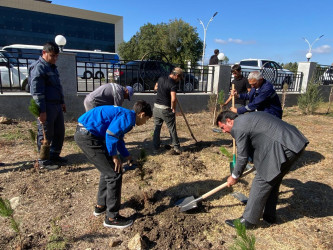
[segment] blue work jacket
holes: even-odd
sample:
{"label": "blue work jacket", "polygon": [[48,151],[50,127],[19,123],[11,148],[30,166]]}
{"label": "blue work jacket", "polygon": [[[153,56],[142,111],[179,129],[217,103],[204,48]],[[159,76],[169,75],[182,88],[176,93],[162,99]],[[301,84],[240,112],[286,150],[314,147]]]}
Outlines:
{"label": "blue work jacket", "polygon": [[117,151],[124,157],[129,156],[129,153],[125,146],[125,143],[123,139],[125,134],[131,130],[135,126],[136,118],[136,114],[133,110],[129,110],[122,107],[107,105],[94,108],[79,117],[78,122],[82,124],[91,134],[102,139],[105,139],[106,147],[110,156],[117,155]]}
{"label": "blue work jacket", "polygon": [[249,93],[238,94],[240,99],[249,100],[248,105],[238,108],[237,111],[238,114],[242,114],[246,112],[263,111],[271,114],[281,119],[282,119],[282,110],[281,103],[277,94],[272,84],[265,79],[263,83],[258,89],[252,88]]}
{"label": "blue work jacket", "polygon": [[40,56],[39,59],[30,65],[29,70],[29,77],[28,79],[30,87],[30,92],[37,105],[39,106],[41,112],[46,112],[46,103],[55,104],[64,104],[64,99],[63,90],[60,82],[58,70],[56,65],[48,63]]}

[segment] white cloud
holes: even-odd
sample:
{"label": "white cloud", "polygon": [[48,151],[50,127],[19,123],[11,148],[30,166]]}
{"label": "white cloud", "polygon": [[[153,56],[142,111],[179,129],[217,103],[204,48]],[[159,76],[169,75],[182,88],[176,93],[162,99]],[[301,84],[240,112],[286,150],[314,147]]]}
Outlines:
{"label": "white cloud", "polygon": [[312,52],[320,54],[327,54],[331,53],[331,46],[329,45],[323,45],[314,49],[312,49]]}
{"label": "white cloud", "polygon": [[254,41],[245,41],[240,39],[236,39],[230,38],[226,40],[220,39],[214,39],[215,42],[219,44],[226,44],[230,43],[239,44],[253,44],[256,42]]}

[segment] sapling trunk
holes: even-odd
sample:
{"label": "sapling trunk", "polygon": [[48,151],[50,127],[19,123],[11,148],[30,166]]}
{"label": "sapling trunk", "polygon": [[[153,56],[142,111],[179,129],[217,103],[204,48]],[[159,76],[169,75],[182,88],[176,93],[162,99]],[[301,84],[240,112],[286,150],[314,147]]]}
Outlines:
{"label": "sapling trunk", "polygon": [[48,141],[46,137],[44,126],[44,124],[42,124],[43,136],[42,144],[40,150],[40,159],[43,160],[49,160],[50,156],[50,146]]}

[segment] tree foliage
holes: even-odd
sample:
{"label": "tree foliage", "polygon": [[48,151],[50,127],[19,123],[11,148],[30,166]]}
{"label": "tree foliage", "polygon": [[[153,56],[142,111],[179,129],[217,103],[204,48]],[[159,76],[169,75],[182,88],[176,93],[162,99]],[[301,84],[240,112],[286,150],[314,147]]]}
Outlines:
{"label": "tree foliage", "polygon": [[297,73],[298,68],[298,64],[297,62],[291,63],[293,62],[291,62],[284,64],[285,63],[281,63],[281,66],[285,69],[287,69],[293,72],[293,73]]}
{"label": "tree foliage", "polygon": [[157,52],[161,52],[166,55],[170,62],[184,66],[188,60],[194,65],[200,58],[202,51],[203,44],[195,28],[191,26],[187,23],[180,19],[170,20],[169,24],[163,23],[154,25],[150,23],[148,23],[141,27],[139,32],[138,32],[127,42],[120,43],[118,49],[120,57],[125,60],[140,60],[146,54],[153,51]]}

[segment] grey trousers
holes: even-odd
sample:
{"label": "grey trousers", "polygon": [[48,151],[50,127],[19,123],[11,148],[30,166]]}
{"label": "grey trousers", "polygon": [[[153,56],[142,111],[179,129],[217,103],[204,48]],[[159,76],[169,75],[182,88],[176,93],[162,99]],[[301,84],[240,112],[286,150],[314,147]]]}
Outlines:
{"label": "grey trousers", "polygon": [[250,194],[243,216],[244,219],[253,224],[257,224],[262,216],[262,215],[266,216],[270,218],[276,218],[276,208],[278,200],[279,188],[282,182],[283,177],[289,172],[293,164],[300,156],[304,150],[304,148],[300,153],[296,154],[289,150],[284,151],[288,160],[281,165],[281,173],[277,176],[271,181],[267,182],[256,173],[251,186]]}
{"label": "grey trousers", "polygon": [[170,135],[172,142],[172,146],[175,148],[179,149],[180,145],[179,140],[177,133],[176,126],[176,118],[175,113],[173,113],[171,109],[163,109],[155,107],[153,109],[154,122],[155,126],[154,132],[153,139],[154,148],[157,149],[159,148],[161,143],[160,138],[160,134],[163,123],[164,122],[165,122],[169,130]]}
{"label": "grey trousers", "polygon": [[81,149],[84,153],[90,162],[93,163],[100,173],[100,178],[97,196],[97,205],[106,206],[106,214],[108,218],[114,218],[118,216],[119,211],[121,203],[122,173],[118,173],[114,171],[114,164],[112,158],[108,153],[103,138],[98,138],[90,133],[83,127],[78,125],[74,138],[77,144]]}

